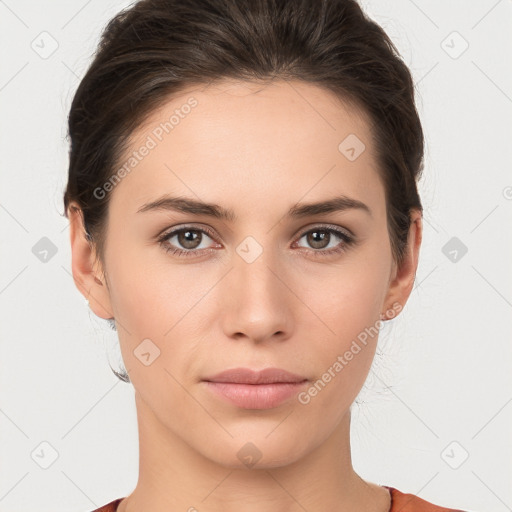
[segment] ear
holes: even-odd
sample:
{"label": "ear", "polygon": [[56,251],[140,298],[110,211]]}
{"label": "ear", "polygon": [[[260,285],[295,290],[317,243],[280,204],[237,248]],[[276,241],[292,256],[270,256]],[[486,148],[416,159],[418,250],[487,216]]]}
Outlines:
{"label": "ear", "polygon": [[80,207],[75,203],[71,203],[68,209],[68,215],[70,222],[70,237],[72,256],[72,273],[75,284],[79,290],[89,302],[91,310],[100,318],[109,319],[114,317],[111,306],[110,295],[106,282],[101,264],[97,259],[97,255],[93,244],[86,237],[86,232],[83,221],[83,213]]}
{"label": "ear", "polygon": [[[398,315],[400,311],[404,308],[407,301],[413,288],[416,274],[423,231],[422,211],[415,209],[410,213],[411,221],[408,237],[408,242],[403,261],[399,269],[395,261],[393,268],[388,290],[384,304],[384,306],[390,314],[388,317],[384,312],[382,319],[389,319]],[[396,305],[400,305],[400,309],[396,309]]]}

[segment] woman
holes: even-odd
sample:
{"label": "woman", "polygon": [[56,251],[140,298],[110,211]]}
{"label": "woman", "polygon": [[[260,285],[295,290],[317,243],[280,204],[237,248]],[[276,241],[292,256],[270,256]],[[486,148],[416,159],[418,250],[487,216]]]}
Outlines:
{"label": "woman", "polygon": [[350,442],[351,405],[368,377],[382,323],[400,314],[413,288],[422,236],[422,207],[416,184],[422,171],[423,133],[415,106],[412,76],[383,30],[367,18],[354,0],[142,0],[115,17],[105,29],[95,58],[78,88],[69,114],[70,168],[64,203],[70,226],[74,281],[96,315],[111,321],[117,331],[126,372],[114,372],[135,388],[140,447],[139,481],[131,494],[105,505],[100,511],[338,511],[450,511],[394,488],[365,481],[352,468]]}

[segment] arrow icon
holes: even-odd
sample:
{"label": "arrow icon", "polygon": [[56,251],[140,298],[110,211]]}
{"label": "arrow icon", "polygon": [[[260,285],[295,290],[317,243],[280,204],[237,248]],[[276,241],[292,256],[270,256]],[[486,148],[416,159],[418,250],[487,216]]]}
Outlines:
{"label": "arrow icon", "polygon": [[442,253],[453,263],[458,263],[465,255],[468,251],[468,247],[457,237],[452,237],[441,249]]}

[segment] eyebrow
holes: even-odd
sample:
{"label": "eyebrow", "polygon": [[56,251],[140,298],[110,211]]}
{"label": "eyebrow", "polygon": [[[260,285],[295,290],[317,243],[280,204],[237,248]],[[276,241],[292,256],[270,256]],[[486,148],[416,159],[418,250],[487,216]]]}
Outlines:
{"label": "eyebrow", "polygon": [[[199,215],[210,216],[217,219],[233,222],[237,219],[234,211],[213,203],[207,203],[190,198],[178,197],[173,197],[167,195],[143,205],[137,211],[137,213],[152,211],[174,211],[186,213],[193,215]],[[356,199],[342,195],[324,201],[313,203],[297,203],[290,208],[285,216],[293,218],[299,218],[328,213],[341,212],[352,209],[357,209],[363,211],[372,216],[370,208],[364,203]]]}

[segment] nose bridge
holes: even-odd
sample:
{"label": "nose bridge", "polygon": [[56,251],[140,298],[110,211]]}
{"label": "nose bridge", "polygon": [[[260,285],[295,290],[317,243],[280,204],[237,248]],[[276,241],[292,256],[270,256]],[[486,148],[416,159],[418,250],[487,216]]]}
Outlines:
{"label": "nose bridge", "polygon": [[274,256],[274,251],[269,247],[265,247],[253,237],[247,237],[236,248],[236,252],[233,256],[233,267],[228,284],[230,297],[229,304],[230,311],[227,315],[228,323],[225,327],[233,334],[237,332],[242,333],[253,339],[263,339],[272,335],[277,332],[286,332],[289,324],[289,311],[287,310],[286,289],[278,275],[280,266]]}
{"label": "nose bridge", "polygon": [[249,236],[240,243],[236,249],[236,256],[233,261],[234,271],[234,277],[238,289],[238,293],[249,296],[256,300],[264,299],[268,302],[267,294],[274,297],[279,294],[278,285],[279,281],[276,277],[276,264],[272,249],[267,243],[265,247],[253,237]]}

